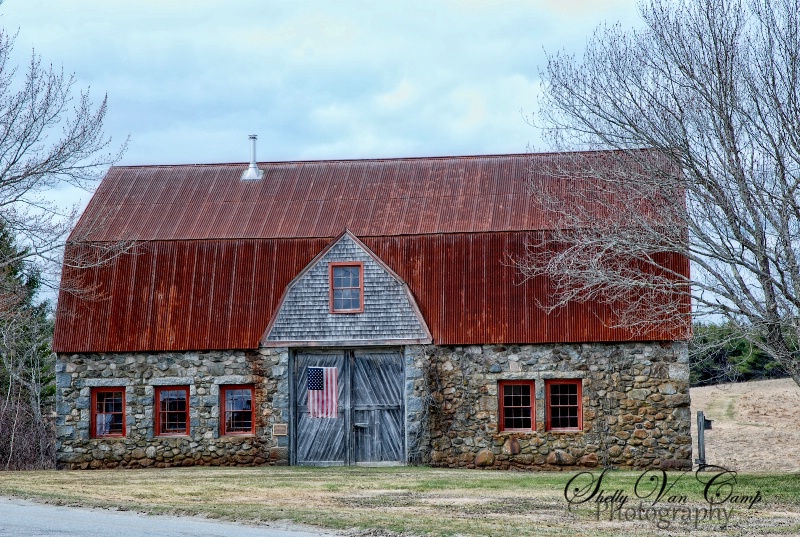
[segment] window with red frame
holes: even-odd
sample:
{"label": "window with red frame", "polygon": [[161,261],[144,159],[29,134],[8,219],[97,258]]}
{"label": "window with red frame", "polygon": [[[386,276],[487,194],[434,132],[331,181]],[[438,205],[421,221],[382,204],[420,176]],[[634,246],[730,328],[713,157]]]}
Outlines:
{"label": "window with red frame", "polygon": [[331,312],[338,313],[357,313],[363,311],[363,263],[330,263],[330,302]]}
{"label": "window with red frame", "polygon": [[157,387],[155,396],[157,409],[156,414],[156,435],[168,436],[171,435],[189,435],[189,390],[188,386],[175,386],[173,387]]}
{"label": "window with red frame", "polygon": [[545,384],[547,425],[547,430],[582,430],[582,385],[581,380],[577,379],[564,380],[560,379],[547,380]]}
{"label": "window with red frame", "polygon": [[92,389],[91,394],[92,399],[91,426],[92,436],[96,438],[113,437],[122,437],[126,435],[125,412],[125,387],[103,387]]}
{"label": "window with red frame", "polygon": [[499,382],[499,402],[500,414],[499,431],[530,431],[534,429],[535,422],[534,415],[534,403],[535,399],[534,380],[509,380]]}
{"label": "window with red frame", "polygon": [[254,425],[255,421],[254,406],[254,387],[251,385],[234,385],[221,387],[221,405],[224,410],[222,414],[222,435],[247,435],[254,434]]}

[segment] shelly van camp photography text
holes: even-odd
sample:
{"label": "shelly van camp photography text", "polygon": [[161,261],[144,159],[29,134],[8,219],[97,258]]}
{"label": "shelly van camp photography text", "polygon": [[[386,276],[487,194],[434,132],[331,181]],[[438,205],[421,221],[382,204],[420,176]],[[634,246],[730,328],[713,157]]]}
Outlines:
{"label": "shelly van camp photography text", "polygon": [[564,489],[564,495],[570,511],[586,514],[598,521],[649,521],[660,529],[667,529],[677,526],[697,528],[708,525],[717,525],[725,529],[737,510],[751,510],[764,501],[761,491],[738,490],[736,472],[719,466],[703,465],[693,472],[688,470],[678,474],[669,474],[662,470],[647,470],[638,475],[634,483],[628,486],[621,486],[618,482],[610,483],[607,468],[600,473],[587,471],[576,474],[567,483]]}

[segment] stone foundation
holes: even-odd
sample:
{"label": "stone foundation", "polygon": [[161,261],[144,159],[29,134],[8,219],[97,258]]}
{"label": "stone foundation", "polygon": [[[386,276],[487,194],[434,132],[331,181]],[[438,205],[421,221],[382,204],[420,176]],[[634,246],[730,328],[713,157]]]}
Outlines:
{"label": "stone foundation", "polygon": [[[688,352],[685,343],[656,343],[526,345],[447,347],[426,347],[417,356],[415,366],[428,372],[425,379],[416,379],[414,389],[419,395],[428,390],[432,393],[429,412],[430,448],[429,462],[436,466],[476,468],[564,470],[599,466],[628,469],[651,468],[691,468],[691,450]],[[583,427],[581,431],[557,432],[545,430],[545,379],[582,379]],[[498,381],[508,379],[535,380],[535,432],[498,432]]]}
{"label": "stone foundation", "polygon": [[[255,465],[288,463],[288,436],[272,437],[272,424],[289,422],[287,349],[261,349],[257,351],[217,351],[140,354],[136,353],[61,355],[57,364],[57,467],[69,469],[162,467],[202,465]],[[127,435],[123,438],[92,438],[90,428],[91,388],[96,387],[114,387],[125,386]],[[227,384],[253,384],[255,388],[255,434],[244,436],[220,436],[220,386]],[[154,436],[154,395],[156,386],[189,385],[189,436]]]}
{"label": "stone foundation", "polygon": [[[600,343],[596,344],[500,345],[449,347],[415,345],[404,347],[405,377],[406,441],[408,462],[450,467],[544,470],[574,469],[600,466],[630,469],[691,467],[691,452],[688,355],[685,343]],[[288,348],[265,348],[254,351],[226,351],[60,355],[57,364],[57,461],[59,468],[127,468],[205,465],[244,465],[289,464],[289,436],[272,437],[272,425],[290,422]],[[545,383],[546,379],[581,379],[583,430],[563,432],[545,430]],[[535,400],[535,432],[499,432],[498,384],[499,380],[534,380]],[[249,384],[255,385],[256,433],[248,436],[220,436],[220,385]],[[97,387],[125,386],[127,431],[125,438],[92,438],[90,428],[91,389]],[[156,386],[189,385],[190,436],[168,437],[154,435],[154,397]]]}

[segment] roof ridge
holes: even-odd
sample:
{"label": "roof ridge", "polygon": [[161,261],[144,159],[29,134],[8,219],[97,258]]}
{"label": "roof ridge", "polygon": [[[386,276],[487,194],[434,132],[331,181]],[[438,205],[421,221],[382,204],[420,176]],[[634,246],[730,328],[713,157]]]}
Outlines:
{"label": "roof ridge", "polygon": [[[345,162],[385,162],[408,161],[464,160],[490,158],[517,157],[536,157],[559,156],[582,154],[615,153],[626,151],[652,151],[652,149],[644,148],[632,148],[628,150],[606,149],[563,151],[554,151],[532,152],[453,155],[425,156],[348,158],[328,159],[258,161],[257,164],[264,165],[315,164]],[[129,168],[133,169],[150,168],[179,168],[204,167],[248,166],[249,162],[224,162],[169,164],[140,164],[111,166],[111,168]]]}
{"label": "roof ridge", "polygon": [[[555,152],[539,153],[478,154],[466,155],[434,156],[399,157],[342,158],[338,159],[283,160],[273,161],[257,161],[258,165],[305,164],[348,162],[389,162],[404,161],[470,159],[537,156],[542,156],[562,154]],[[215,163],[200,163],[166,164],[116,165],[111,168],[169,168],[204,167],[247,166],[250,162],[217,162]]]}

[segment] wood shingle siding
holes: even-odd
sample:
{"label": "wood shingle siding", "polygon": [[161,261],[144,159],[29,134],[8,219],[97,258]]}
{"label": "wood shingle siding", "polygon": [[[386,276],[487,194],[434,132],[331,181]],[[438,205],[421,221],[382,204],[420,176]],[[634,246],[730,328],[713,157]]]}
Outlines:
{"label": "wood shingle siding", "polygon": [[[373,345],[377,342],[406,343],[431,343],[431,336],[407,287],[394,273],[373,257],[357,239],[346,233],[326,250],[288,286],[287,292],[261,344],[272,346],[301,345]],[[364,311],[360,313],[331,313],[329,302],[329,262],[363,262],[364,298]]]}

